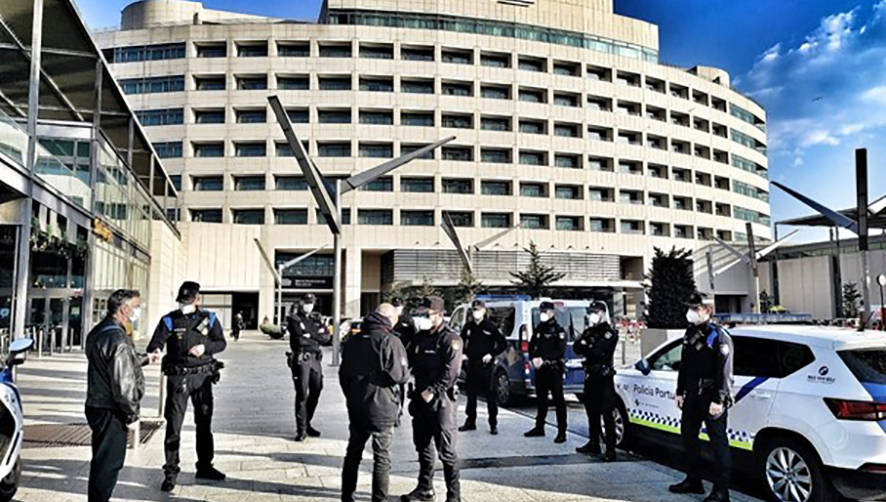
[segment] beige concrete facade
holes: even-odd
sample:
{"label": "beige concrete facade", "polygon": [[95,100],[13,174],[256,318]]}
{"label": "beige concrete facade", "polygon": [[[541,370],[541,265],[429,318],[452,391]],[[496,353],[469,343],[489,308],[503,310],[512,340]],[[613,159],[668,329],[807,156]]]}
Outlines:
{"label": "beige concrete facade", "polygon": [[[457,136],[447,149],[396,170],[386,191],[355,191],[342,198],[354,221],[344,226],[346,315],[359,315],[362,293],[378,293],[392,274],[384,272],[392,250],[452,250],[439,225],[446,210],[470,219],[459,231],[464,244],[479,242],[503,230],[500,226],[523,225],[486,249],[516,252],[533,240],[547,253],[617,257],[620,271],[592,281],[579,274],[562,285],[608,288],[629,293],[630,311],[640,300],[636,293],[654,247],[685,247],[701,253],[715,237],[743,242],[746,220],[753,219],[755,236],[770,239],[765,120],[765,110],[729,87],[728,73],[712,68],[683,69],[657,63],[658,33],[655,25],[613,14],[611,0],[537,0],[521,6],[492,1],[329,0],[318,24],[237,18],[176,1],[141,2],[124,9],[124,30],[95,34],[125,89],[142,78],[181,77],[181,90],[128,94],[131,105],[146,114],[171,111],[175,119],[155,126],[142,116],[153,142],[182,146],[163,163],[171,174],[181,174],[180,222],[187,275],[216,291],[258,291],[260,316],[273,312],[275,283],[251,239],[256,236],[269,252],[304,252],[332,241],[328,229],[318,218],[309,191],[280,189],[288,178],[301,176],[296,161],[279,150],[284,137],[267,103],[268,95],[278,95],[291,114],[302,120],[293,127],[325,176],[349,175],[448,135]],[[597,45],[577,47],[558,42],[444,29],[361,25],[351,10],[412,16],[430,13],[572,31],[603,39],[612,52],[602,52]],[[114,52],[169,43],[184,50],[180,57],[146,60]],[[440,267],[427,269],[430,281],[445,286],[459,280]],[[508,285],[508,277],[499,270],[480,278],[489,285]],[[749,293],[741,273],[725,289],[739,296]],[[221,210],[221,223],[197,222],[203,209]],[[294,225],[274,223],[288,209],[301,210]],[[243,209],[264,224],[242,225]],[[209,192],[201,183],[208,176],[222,185]],[[264,187],[244,191],[243,179]],[[209,18],[220,24],[197,24]]]}

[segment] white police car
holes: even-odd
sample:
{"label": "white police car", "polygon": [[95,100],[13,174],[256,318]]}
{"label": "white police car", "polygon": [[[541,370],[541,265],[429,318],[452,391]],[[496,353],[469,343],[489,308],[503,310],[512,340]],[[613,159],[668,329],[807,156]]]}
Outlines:
{"label": "white police car", "polygon": [[[812,326],[760,326],[736,328],[730,331],[734,341],[735,405],[729,410],[728,429],[735,467],[760,478],[771,500],[797,502],[837,500],[841,495],[853,499],[886,500],[886,335],[870,331],[860,333],[843,329]],[[674,403],[677,373],[680,364],[682,340],[678,339],[662,345],[633,367],[620,369],[615,379],[619,398],[619,422],[628,424],[618,433],[623,444],[652,443],[680,451],[680,412]]]}

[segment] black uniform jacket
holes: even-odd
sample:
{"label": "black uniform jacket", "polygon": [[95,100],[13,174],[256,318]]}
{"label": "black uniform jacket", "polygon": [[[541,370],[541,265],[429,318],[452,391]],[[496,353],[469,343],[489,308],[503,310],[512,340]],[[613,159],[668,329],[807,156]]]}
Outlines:
{"label": "black uniform jacket", "polygon": [[332,337],[328,329],[317,315],[306,315],[302,312],[299,312],[294,315],[287,318],[287,323],[288,331],[290,335],[290,346],[293,354],[310,353],[321,353],[321,346],[331,342]]}
{"label": "black uniform jacket", "polygon": [[348,412],[351,422],[373,430],[380,430],[394,426],[399,413],[400,404],[399,387],[408,380],[408,361],[406,351],[399,339],[395,336],[389,320],[380,314],[374,313],[365,318],[360,333],[349,338],[342,346],[342,361],[339,371],[339,381],[346,399]]}
{"label": "black uniform jacket", "polygon": [[731,397],[733,378],[733,342],[727,331],[715,323],[709,322],[698,326],[691,326],[686,330],[683,340],[681,362],[678,375],[677,395],[683,395],[690,392],[701,394],[702,391],[712,391],[712,402],[725,405]]}
{"label": "black uniform jacket", "polygon": [[461,333],[461,337],[465,343],[464,351],[470,360],[481,360],[487,353],[495,357],[502,353],[507,348],[506,340],[497,326],[487,319],[484,319],[478,323],[472,319],[463,326]]}
{"label": "black uniform jacket", "polygon": [[545,364],[554,367],[562,367],[564,363],[567,343],[565,331],[554,318],[546,322],[542,322],[537,325],[533,331],[533,335],[530,341],[529,352],[529,358],[541,358]]}
{"label": "black uniform jacket", "polygon": [[409,361],[415,381],[416,394],[430,389],[437,398],[442,396],[455,387],[461,368],[461,362],[463,350],[462,341],[458,334],[450,327],[445,322],[432,331],[419,331],[415,336],[409,350]]}
{"label": "black uniform jacket", "polygon": [[[147,347],[147,352],[151,353],[165,346],[167,352],[163,367],[170,366],[191,368],[205,365],[213,362],[213,355],[225,351],[226,345],[222,326],[214,312],[198,308],[195,312],[186,315],[180,310],[171,311],[161,319]],[[201,344],[205,346],[205,353],[199,357],[195,357],[189,354],[190,349]]]}
{"label": "black uniform jacket", "polygon": [[573,345],[573,349],[576,354],[585,357],[584,365],[586,373],[590,375],[610,372],[614,364],[614,353],[616,349],[619,337],[618,332],[608,323],[601,323],[587,328]]}
{"label": "black uniform jacket", "polygon": [[112,410],[128,424],[138,420],[140,409],[140,402],[145,392],[145,381],[141,366],[147,362],[145,358],[138,356],[130,337],[126,333],[125,327],[112,318],[106,318],[93,328],[86,338],[85,351],[88,361],[88,378],[86,406]]}

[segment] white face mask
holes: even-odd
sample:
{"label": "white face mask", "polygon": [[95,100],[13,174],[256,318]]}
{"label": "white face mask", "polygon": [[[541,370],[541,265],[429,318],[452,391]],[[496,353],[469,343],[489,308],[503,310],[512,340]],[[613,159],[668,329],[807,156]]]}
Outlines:
{"label": "white face mask", "polygon": [[395,307],[398,317],[402,316],[404,308],[403,306],[397,306],[399,307]]}
{"label": "white face mask", "polygon": [[180,307],[181,312],[186,315],[194,313],[196,310],[196,305],[192,304],[181,304]]}
{"label": "white face mask", "polygon": [[141,314],[141,307],[137,307],[132,309],[128,317],[129,317],[130,322],[135,322],[140,318]]}
{"label": "white face mask", "polygon": [[427,331],[433,328],[433,324],[430,318],[422,316],[418,316],[413,318],[414,327],[418,331]]}
{"label": "white face mask", "polygon": [[703,318],[695,309],[689,309],[686,314],[686,318],[689,323],[693,325],[698,325],[704,322]]}
{"label": "white face mask", "polygon": [[551,314],[547,312],[542,312],[539,317],[541,322],[548,322],[551,318]]}
{"label": "white face mask", "polygon": [[482,321],[485,315],[485,311],[481,310],[474,310],[472,313],[473,319],[478,322]]}
{"label": "white face mask", "polygon": [[587,319],[589,327],[590,326],[594,326],[598,325],[601,321],[601,315],[595,312],[596,313],[589,314]]}
{"label": "white face mask", "polygon": [[310,303],[308,304],[304,304],[302,308],[304,313],[309,314],[313,311],[314,307],[314,304]]}

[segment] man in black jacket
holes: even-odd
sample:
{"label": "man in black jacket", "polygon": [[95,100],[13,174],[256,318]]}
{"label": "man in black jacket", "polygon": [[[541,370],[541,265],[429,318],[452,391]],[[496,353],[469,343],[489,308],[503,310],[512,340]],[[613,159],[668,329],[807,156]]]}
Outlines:
{"label": "man in black jacket", "polygon": [[579,339],[573,345],[574,353],[586,357],[583,366],[585,374],[583,397],[589,428],[589,441],[575,450],[580,453],[591,454],[600,454],[601,416],[605,426],[605,440],[606,446],[605,461],[614,461],[616,457],[615,448],[616,437],[613,412],[616,405],[614,355],[618,341],[618,331],[611,327],[607,304],[602,301],[592,301],[587,309],[586,328]]}
{"label": "man in black jacket", "polygon": [[294,305],[287,323],[290,340],[291,355],[290,364],[295,390],[295,410],[296,432],[295,441],[304,441],[307,436],[319,437],[321,433],[310,425],[318,403],[323,384],[323,378],[321,362],[322,358],[321,346],[330,343],[332,337],[320,318],[314,311],[316,296],[309,293]]}
{"label": "man in black jacket", "polygon": [[410,397],[409,412],[413,419],[413,441],[419,457],[418,486],[411,492],[400,497],[402,502],[434,500],[433,479],[435,460],[435,445],[443,467],[447,491],[446,502],[460,502],[460,484],[456,448],[456,418],[457,408],[456,383],[461,368],[462,342],[458,334],[444,322],[444,300],[436,296],[424,297],[413,319],[416,326],[415,338],[408,351],[410,365],[415,381],[415,389]]}
{"label": "man in black jacket", "polygon": [[162,491],[168,492],[174,489],[180,469],[179,451],[182,426],[189,399],[193,405],[196,430],[197,460],[195,478],[217,481],[225,480],[225,475],[213,467],[214,441],[211,425],[214,404],[212,385],[218,380],[220,365],[212,356],[225,350],[226,344],[222,326],[214,312],[200,308],[200,285],[192,281],[184,281],[180,287],[176,300],[179,304],[179,309],[168,313],[161,319],[147,348],[148,352],[158,354],[166,347],[166,355],[163,359],[162,370],[167,377],[167,392],[165,404],[165,415],[167,426],[164,444],[165,451],[164,480],[160,487]]}
{"label": "man in black jacket", "polygon": [[477,394],[483,394],[486,398],[491,435],[497,435],[497,394],[494,384],[496,358],[506,349],[506,341],[498,327],[487,318],[486,305],[480,299],[472,302],[471,317],[461,330],[461,337],[464,342],[464,351],[468,359],[466,382],[467,391],[466,420],[458,431],[470,431],[476,429]]}
{"label": "man in black jacket", "polygon": [[563,386],[563,377],[565,370],[565,353],[567,344],[565,329],[557,322],[555,306],[552,302],[542,301],[539,307],[539,324],[535,326],[529,347],[529,356],[535,371],[535,381],[537,396],[537,414],[534,428],[524,433],[524,437],[543,437],[545,433],[544,427],[548,409],[548,393],[552,395],[556,410],[558,433],[554,441],[556,443],[562,443],[566,441],[567,416]]}
{"label": "man in black jacket", "polygon": [[731,466],[731,454],[727,432],[727,411],[732,403],[733,363],[733,342],[727,331],[712,320],[713,306],[704,301],[700,293],[694,293],[688,301],[686,317],[689,325],[684,335],[676,391],[675,404],[682,410],[681,423],[681,433],[688,470],[686,478],[681,482],[670,486],[669,490],[674,493],[704,493],[701,476],[704,465],[701,455],[699,433],[702,423],[705,424],[714,456],[713,468],[714,476],[713,489],[704,502],[724,502],[729,500],[729,486]]}
{"label": "man in black jacket", "polygon": [[391,463],[390,450],[393,439],[393,427],[398,417],[400,405],[399,393],[401,385],[408,381],[408,362],[406,352],[401,342],[393,333],[393,326],[397,324],[398,316],[396,310],[391,304],[382,303],[375,312],[364,318],[360,333],[349,338],[342,348],[342,361],[339,371],[339,380],[347,402],[350,435],[342,472],[342,502],[353,502],[357,483],[358,471],[366,441],[371,437],[374,457],[373,467],[372,498],[373,502],[387,501]]}
{"label": "man in black jacket", "polygon": [[138,356],[130,337],[132,323],[138,320],[140,313],[140,299],[138,290],[117,290],[110,295],[107,302],[108,311],[104,319],[90,331],[86,338],[85,351],[88,362],[88,379],[85,412],[92,434],[92,456],[88,485],[88,502],[104,502],[109,500],[117,481],[118,475],[124,464],[127,440],[127,426],[139,419],[140,403],[145,391],[145,382],[141,366],[157,360],[155,356]]}

